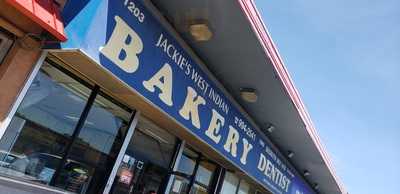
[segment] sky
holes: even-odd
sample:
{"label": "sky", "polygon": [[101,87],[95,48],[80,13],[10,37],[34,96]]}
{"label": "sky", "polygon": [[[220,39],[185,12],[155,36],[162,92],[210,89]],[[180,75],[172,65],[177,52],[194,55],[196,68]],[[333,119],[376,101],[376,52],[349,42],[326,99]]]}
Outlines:
{"label": "sky", "polygon": [[338,175],[350,194],[399,194],[400,177],[400,0],[339,0],[331,1],[309,0],[255,0],[256,4],[286,66],[308,110],[320,136],[331,157]]}

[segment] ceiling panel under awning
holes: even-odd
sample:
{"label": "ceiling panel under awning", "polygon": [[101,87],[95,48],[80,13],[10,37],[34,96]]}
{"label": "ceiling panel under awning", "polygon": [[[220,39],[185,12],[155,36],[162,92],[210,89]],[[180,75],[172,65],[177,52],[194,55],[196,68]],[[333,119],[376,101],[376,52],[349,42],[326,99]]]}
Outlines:
{"label": "ceiling panel under awning", "polygon": [[[175,0],[164,1],[160,0],[151,0],[193,49],[217,78],[256,122],[262,128],[267,126],[271,123],[277,128],[273,133],[267,134],[274,143],[278,146],[283,154],[290,150],[296,154],[291,160],[295,167],[301,172],[306,169],[312,174],[306,178],[310,184],[318,183],[321,193],[342,193],[339,187],[320,151],[310,135],[302,118],[285,88],[272,63],[246,17],[237,1],[224,1],[206,0],[202,1],[190,0],[183,1]],[[188,24],[199,19],[207,21],[213,34],[212,38],[208,41],[202,42],[195,42],[188,32]],[[256,88],[259,100],[255,103],[247,103],[240,98],[240,88]]]}

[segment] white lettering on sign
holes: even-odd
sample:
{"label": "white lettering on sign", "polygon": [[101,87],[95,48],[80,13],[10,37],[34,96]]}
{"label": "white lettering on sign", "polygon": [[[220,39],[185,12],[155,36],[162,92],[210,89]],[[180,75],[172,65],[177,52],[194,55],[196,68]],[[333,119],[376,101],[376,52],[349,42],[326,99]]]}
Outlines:
{"label": "white lettering on sign", "polygon": [[228,114],[229,108],[229,107],[218,93],[212,88],[210,88],[208,97],[218,106],[221,110],[227,114]]}
{"label": "white lettering on sign", "polygon": [[143,12],[138,8],[132,0],[125,0],[124,4],[131,14],[138,19],[139,22],[142,23],[144,22],[145,16]]}
{"label": "white lettering on sign", "polygon": [[237,155],[237,145],[239,141],[239,134],[237,130],[233,127],[230,124],[229,126],[229,130],[226,142],[224,146],[225,151],[226,151],[232,155],[234,157],[238,156]]}
{"label": "white lettering on sign", "polygon": [[[146,80],[142,80],[143,87],[150,92],[158,95],[159,99],[165,104],[174,108],[178,109],[176,104],[181,104],[177,115],[186,120],[191,120],[191,124],[198,129],[204,129],[203,134],[210,140],[223,148],[222,151],[227,153],[239,160],[241,164],[246,165],[248,156],[250,155],[253,146],[249,141],[255,136],[249,135],[248,129],[244,136],[248,136],[249,138],[242,137],[237,129],[231,125],[225,128],[225,117],[221,115],[218,111],[206,105],[206,101],[203,96],[197,93],[195,89],[190,86],[186,87],[186,96],[184,102],[174,102],[173,94],[174,72],[170,64],[165,63],[162,67]],[[119,17],[115,16],[116,24],[110,38],[104,47],[100,49],[101,53],[117,66],[128,73],[133,73],[140,67],[137,55],[143,50],[143,44],[139,36]],[[209,90],[211,93],[209,99],[213,100],[217,107],[227,114],[229,109],[227,103],[225,103],[215,90],[213,90],[201,75],[193,68],[185,57],[179,53],[174,45],[170,44],[166,38],[161,34],[156,46],[162,49],[167,55],[173,59],[186,76],[193,81],[198,88],[204,92]],[[261,158],[259,165],[260,169],[270,172],[271,167],[266,160]],[[204,117],[200,117],[200,109],[210,111]],[[202,127],[204,121],[209,121],[207,127]],[[281,177],[283,175],[273,175]]]}
{"label": "white lettering on sign", "polygon": [[177,49],[166,37],[161,33],[155,45],[155,46],[160,48],[179,68],[179,69],[183,71],[185,75],[191,79],[196,87],[200,89],[203,96],[207,97],[213,101],[217,107],[219,107],[227,115],[229,111],[229,107],[227,103],[223,99],[210,85],[192,65],[191,65],[189,60],[180,52]]}
{"label": "white lettering on sign", "polygon": [[173,106],[172,97],[172,81],[173,79],[172,74],[172,70],[169,64],[165,63],[164,65],[153,77],[146,81],[143,81],[143,85],[147,90],[151,92],[155,92],[155,87],[156,87],[160,90],[159,97],[163,102],[169,106]]}
{"label": "white lettering on sign", "polygon": [[193,126],[194,126],[199,129],[201,128],[200,120],[198,111],[199,105],[204,105],[207,103],[206,102],[203,97],[202,97],[196,93],[196,92],[192,87],[188,86],[187,89],[187,94],[183,107],[180,109],[179,113],[184,119],[188,120],[191,118]]}
{"label": "white lettering on sign", "polygon": [[236,126],[237,125],[239,129],[242,129],[248,137],[252,138],[255,142],[256,138],[256,133],[252,130],[250,126],[249,126],[241,119],[235,116],[234,118],[234,122]]}
{"label": "white lettering on sign", "polygon": [[107,43],[104,47],[100,48],[100,52],[115,64],[119,67],[126,72],[131,73],[135,72],[138,68],[139,64],[139,60],[137,55],[142,52],[143,48],[143,43],[141,39],[138,34],[125,23],[125,21],[118,16],[115,16],[114,19],[116,24],[110,38]]}
{"label": "white lettering on sign", "polygon": [[264,154],[260,153],[260,156],[257,168],[264,173],[265,176],[281,188],[281,189],[286,191],[287,193],[291,182],[290,179],[283,174],[270,160],[268,160]]}
{"label": "white lettering on sign", "polygon": [[243,145],[243,152],[242,156],[240,160],[241,163],[245,165],[247,162],[247,156],[249,152],[253,147],[252,144],[250,144],[246,138],[244,138],[242,139]]}
{"label": "white lettering on sign", "polygon": [[216,110],[212,109],[212,115],[210,123],[208,130],[206,130],[205,134],[216,143],[220,143],[219,142],[221,138],[221,135],[219,134],[220,128],[224,125],[225,121],[224,117],[221,116]]}

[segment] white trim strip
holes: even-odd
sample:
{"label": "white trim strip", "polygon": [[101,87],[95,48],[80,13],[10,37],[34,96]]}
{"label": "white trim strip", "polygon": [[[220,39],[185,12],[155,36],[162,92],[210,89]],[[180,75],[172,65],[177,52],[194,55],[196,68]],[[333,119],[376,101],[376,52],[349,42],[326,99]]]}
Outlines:
{"label": "white trim strip", "polygon": [[39,71],[40,68],[44,61],[47,56],[48,51],[43,51],[40,57],[37,61],[27,80],[24,86],[20,92],[10,111],[7,116],[0,124],[0,139],[2,138],[6,130],[19,106],[26,94],[28,90],[34,79]]}
{"label": "white trim strip", "polygon": [[[174,172],[178,170],[179,165],[184,149],[186,144],[185,140],[182,140],[181,145],[180,143],[178,153],[175,159],[174,164],[172,171]],[[174,181],[175,176],[176,175],[172,174],[169,179],[165,190],[165,194],[169,194],[171,192],[169,192],[172,187],[173,179]]]}
{"label": "white trim strip", "polygon": [[123,158],[133,135],[135,130],[140,116],[140,112],[138,111],[136,111],[133,119],[129,128],[125,139],[118,155],[116,161],[112,170],[109,177],[104,190],[103,193],[103,194],[107,194],[109,193],[111,189],[115,178]]}

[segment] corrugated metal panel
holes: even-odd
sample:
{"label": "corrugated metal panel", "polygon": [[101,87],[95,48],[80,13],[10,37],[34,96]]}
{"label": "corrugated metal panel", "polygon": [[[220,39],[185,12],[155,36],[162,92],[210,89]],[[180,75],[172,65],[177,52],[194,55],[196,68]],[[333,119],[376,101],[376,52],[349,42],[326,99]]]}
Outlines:
{"label": "corrugated metal panel", "polygon": [[67,38],[64,32],[64,26],[60,15],[60,11],[56,3],[52,0],[6,0],[6,2],[13,6],[18,10],[24,14],[42,27],[59,40],[65,42]]}

